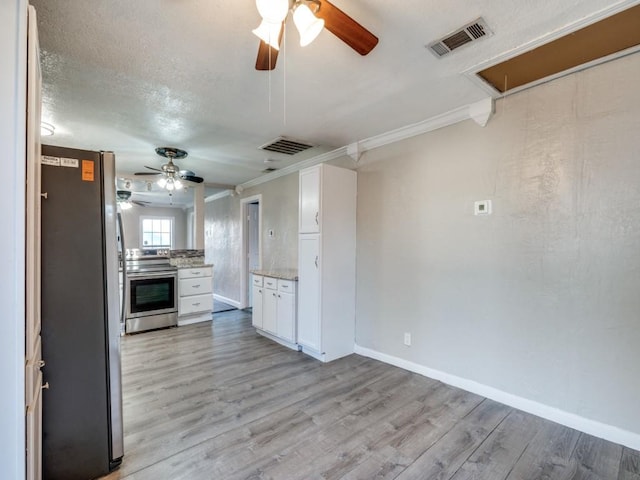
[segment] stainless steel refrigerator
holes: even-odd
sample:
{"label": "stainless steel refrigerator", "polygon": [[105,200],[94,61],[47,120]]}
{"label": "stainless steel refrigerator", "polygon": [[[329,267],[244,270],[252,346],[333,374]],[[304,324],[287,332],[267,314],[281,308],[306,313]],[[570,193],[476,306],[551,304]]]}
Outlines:
{"label": "stainless steel refrigerator", "polygon": [[121,313],[119,300],[117,226],[115,183],[115,159],[113,153],[78,150],[42,145],[42,351],[44,363],[43,374],[48,387],[43,393],[43,479],[48,480],[88,480],[107,474],[121,463],[123,452],[122,402],[120,356],[120,329]]}

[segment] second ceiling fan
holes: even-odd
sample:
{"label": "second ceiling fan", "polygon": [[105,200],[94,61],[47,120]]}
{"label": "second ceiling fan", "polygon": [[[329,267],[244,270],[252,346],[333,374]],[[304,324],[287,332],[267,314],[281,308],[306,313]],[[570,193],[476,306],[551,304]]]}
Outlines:
{"label": "second ceiling fan", "polygon": [[282,38],[286,18],[290,10],[293,12],[293,19],[301,38],[300,42],[301,46],[308,45],[325,27],[332,33],[361,55],[366,55],[378,44],[378,38],[352,18],[327,0],[294,0],[292,4],[289,0],[256,0],[256,4],[262,19],[261,25],[252,32],[261,39],[255,69],[260,70],[273,70],[276,65],[280,42]]}

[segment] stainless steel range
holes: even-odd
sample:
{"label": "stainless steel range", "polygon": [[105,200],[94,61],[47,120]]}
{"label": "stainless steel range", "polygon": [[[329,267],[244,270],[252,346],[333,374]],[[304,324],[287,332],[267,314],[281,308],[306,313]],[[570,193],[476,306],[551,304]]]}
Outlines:
{"label": "stainless steel range", "polygon": [[125,258],[125,285],[126,317],[125,333],[134,333],[177,325],[177,304],[178,300],[177,289],[177,268],[169,264],[169,250],[152,250],[148,251],[132,250],[127,250]]}

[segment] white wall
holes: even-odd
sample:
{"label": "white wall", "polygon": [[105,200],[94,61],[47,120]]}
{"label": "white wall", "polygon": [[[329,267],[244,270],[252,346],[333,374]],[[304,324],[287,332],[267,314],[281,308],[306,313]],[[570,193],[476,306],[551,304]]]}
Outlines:
{"label": "white wall", "polygon": [[[229,196],[206,203],[205,208],[205,250],[206,262],[214,264],[214,293],[239,302],[241,298],[241,268],[242,244],[240,218],[240,199],[262,194],[262,263],[262,269],[284,269],[297,268],[298,190],[298,174],[294,173],[245,190],[241,196]],[[268,231],[273,230],[274,236],[269,238]]]}
{"label": "white wall", "polygon": [[[367,349],[494,389],[534,403],[588,420],[583,426],[599,427],[640,448],[640,384],[637,371],[640,362],[640,91],[640,53],[554,81],[498,101],[496,115],[484,129],[469,121],[365,153],[358,168],[357,263],[357,344]],[[473,201],[492,199],[494,215],[483,217],[473,216]],[[403,346],[403,332],[412,332],[412,347]]]}
{"label": "white wall", "polygon": [[25,189],[26,61],[26,23],[27,1],[0,1],[0,18],[4,19],[0,34],[0,55],[3,71],[0,79],[0,143],[3,147],[3,154],[0,162],[5,180],[3,187],[3,230],[0,236],[0,303],[2,310],[0,321],[0,383],[2,390],[0,397],[0,479],[24,479],[25,443],[24,353],[25,315],[24,308],[25,296],[24,281]]}
{"label": "white wall", "polygon": [[178,208],[158,207],[142,207],[135,205],[131,209],[123,210],[122,214],[125,242],[125,248],[142,248],[140,237],[140,217],[157,217],[174,218],[173,229],[174,227],[173,249],[183,249],[187,248],[187,213],[183,210]]}

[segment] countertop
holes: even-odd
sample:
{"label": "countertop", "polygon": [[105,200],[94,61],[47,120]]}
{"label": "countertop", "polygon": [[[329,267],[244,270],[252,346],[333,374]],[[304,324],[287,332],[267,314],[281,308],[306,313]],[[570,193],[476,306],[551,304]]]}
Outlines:
{"label": "countertop", "polygon": [[213,264],[199,263],[191,263],[193,264],[188,264],[176,265],[177,269],[181,269],[198,268],[211,267],[215,266]]}
{"label": "countertop", "polygon": [[267,277],[289,280],[298,281],[298,273],[297,269],[272,269],[270,270],[251,270],[250,273]]}

